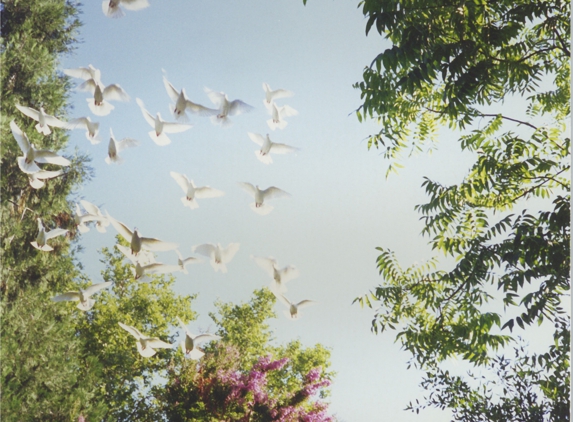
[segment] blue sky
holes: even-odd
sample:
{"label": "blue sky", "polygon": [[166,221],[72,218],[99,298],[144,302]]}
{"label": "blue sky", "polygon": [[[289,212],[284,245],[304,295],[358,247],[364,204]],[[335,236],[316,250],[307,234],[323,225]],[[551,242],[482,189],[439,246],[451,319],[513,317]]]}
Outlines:
{"label": "blue sky", "polygon": [[[350,303],[380,282],[375,265],[377,245],[394,249],[404,266],[431,257],[414,206],[427,200],[420,186],[424,175],[451,184],[463,177],[473,157],[457,152],[455,138],[446,135],[432,157],[413,157],[399,175],[385,179],[387,163],[376,149],[369,152],[364,138],[378,130],[374,122],[359,123],[353,112],[360,104],[360,93],[351,86],[361,79],[362,71],[388,44],[375,34],[365,37],[365,20],[354,2],[310,0],[305,8],[300,1],[237,1],[202,2],[150,0],[151,7],[115,20],[104,17],[99,0],[83,4],[81,40],[75,53],[62,59],[61,69],[92,65],[101,70],[104,84],[119,83],[132,98],[128,103],[114,102],[115,108],[107,117],[92,116],[86,104],[87,93],[73,93],[72,117],[89,116],[100,123],[100,145],[90,145],[81,130],[71,131],[70,152],[75,146],[91,155],[96,177],[76,194],[97,205],[119,220],[149,236],[179,243],[183,256],[190,255],[192,246],[204,243],[241,243],[240,250],[229,265],[227,274],[215,273],[207,262],[189,267],[189,275],[178,274],[175,289],[182,294],[199,293],[195,309],[201,316],[189,326],[196,331],[215,329],[208,315],[216,299],[235,302],[248,300],[253,290],[269,284],[267,276],[248,256],[274,256],[281,266],[296,265],[302,275],[289,283],[287,297],[294,301],[313,299],[320,303],[304,310],[301,321],[293,322],[283,317],[281,304],[276,304],[278,318],[270,323],[277,343],[298,339],[308,347],[318,342],[332,349],[332,368],[338,373],[332,387],[331,412],[344,421],[447,421],[449,414],[430,410],[419,416],[402,410],[410,400],[421,397],[420,373],[406,368],[409,356],[393,343],[393,333],[378,337],[369,332],[373,312]],[[227,93],[230,99],[240,99],[256,108],[250,113],[234,117],[232,128],[214,126],[209,119],[191,116],[192,130],[170,136],[172,143],[164,147],[156,146],[146,133],[150,130],[134,100],[141,97],[151,115],[159,111],[165,120],[173,121],[168,106],[170,102],[162,82],[163,71],[177,89],[185,88],[190,100],[212,107],[203,87]],[[289,118],[285,130],[271,131],[265,122],[269,117],[263,105],[263,82],[293,91],[295,96],[277,101],[297,109],[300,115]],[[241,182],[278,187],[292,194],[292,198],[271,201],[275,209],[268,216],[259,216],[249,209],[250,198],[236,183]],[[224,197],[201,200],[196,211],[182,206],[180,189],[168,172],[184,173],[199,185],[209,185],[225,192]],[[95,282],[101,282],[98,249],[114,244],[115,231],[111,227],[106,235],[92,230],[80,240],[85,249],[80,258]],[[273,157],[274,163],[267,166],[255,159],[256,146],[246,132],[270,133],[272,140],[301,148],[298,153]],[[121,154],[125,161],[121,166],[105,164],[110,126],[118,139],[130,136],[142,144]],[[157,260],[174,263],[175,253],[163,252]]]}

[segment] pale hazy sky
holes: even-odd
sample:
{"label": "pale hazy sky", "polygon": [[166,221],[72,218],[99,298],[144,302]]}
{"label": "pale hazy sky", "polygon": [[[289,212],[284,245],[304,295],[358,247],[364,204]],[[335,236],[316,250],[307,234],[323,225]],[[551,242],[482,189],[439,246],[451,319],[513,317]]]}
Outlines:
{"label": "pale hazy sky", "polygon": [[[73,117],[88,116],[100,123],[102,143],[93,147],[79,130],[72,132],[70,151],[76,146],[91,155],[96,177],[78,192],[78,196],[93,202],[130,227],[137,226],[143,235],[180,243],[180,250],[186,257],[194,244],[239,242],[241,247],[225,274],[215,273],[207,262],[189,267],[189,275],[178,274],[175,289],[182,294],[199,293],[194,307],[201,317],[189,325],[197,330],[215,329],[208,315],[216,299],[235,302],[248,300],[254,289],[269,285],[268,277],[248,256],[274,256],[282,267],[292,263],[302,275],[289,283],[287,297],[294,301],[310,298],[321,303],[305,309],[301,321],[293,322],[283,317],[281,303],[276,305],[278,319],[270,321],[277,343],[298,339],[307,347],[319,342],[332,350],[332,369],[338,372],[333,384],[330,411],[343,421],[447,421],[449,414],[430,410],[418,416],[402,410],[410,400],[423,397],[418,385],[422,374],[406,368],[409,356],[393,343],[393,333],[376,336],[369,331],[373,312],[350,303],[380,282],[375,265],[377,245],[394,249],[404,266],[431,257],[414,206],[427,200],[420,186],[424,174],[451,184],[463,176],[473,157],[456,152],[455,138],[444,137],[439,150],[430,156],[413,157],[399,175],[385,179],[386,163],[378,150],[368,151],[364,138],[378,129],[373,122],[360,124],[352,112],[360,105],[360,93],[351,86],[361,79],[362,71],[388,44],[375,34],[365,37],[365,21],[355,2],[310,0],[305,8],[300,1],[226,1],[150,0],[151,6],[114,21],[103,15],[100,1],[84,2],[79,49],[62,61],[62,69],[91,65],[101,69],[104,84],[119,83],[131,97],[130,103],[113,102],[115,109],[105,118],[91,115],[82,92],[73,95]],[[147,136],[150,129],[134,100],[139,96],[152,114],[160,112],[165,120],[173,120],[168,107],[170,101],[162,82],[162,68],[176,89],[184,88],[192,101],[212,107],[203,87],[227,93],[231,100],[238,98],[255,107],[251,113],[230,118],[235,124],[227,129],[212,125],[208,118],[190,117],[194,127],[187,132],[169,135],[173,144],[160,148]],[[294,91],[296,96],[276,101],[294,107],[300,115],[288,118],[286,129],[271,131],[265,122],[269,117],[263,105],[262,83]],[[271,201],[275,209],[267,216],[258,216],[248,208],[252,199],[238,187],[237,182],[277,186],[292,194],[292,198]],[[180,204],[181,191],[168,172],[184,173],[198,185],[208,185],[226,192],[221,198],[199,200],[199,209],[191,210]],[[80,258],[95,282],[101,282],[98,249],[114,244],[115,231],[111,226],[106,235],[93,230],[81,237],[85,250]],[[270,133],[272,140],[301,148],[297,154],[276,156],[268,167],[255,158],[256,147],[246,132]],[[105,161],[110,126],[117,138],[137,138],[142,146],[122,152],[125,164],[108,166]],[[159,253],[159,262],[175,263],[174,252]]]}

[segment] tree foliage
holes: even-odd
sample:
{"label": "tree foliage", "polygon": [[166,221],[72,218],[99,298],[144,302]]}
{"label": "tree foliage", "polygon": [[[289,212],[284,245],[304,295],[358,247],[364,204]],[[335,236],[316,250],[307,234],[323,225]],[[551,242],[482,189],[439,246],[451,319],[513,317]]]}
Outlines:
{"label": "tree foliage", "polygon": [[[562,383],[569,377],[569,364],[568,351],[570,347],[570,327],[568,321],[558,318],[556,322],[555,342],[546,353],[529,355],[524,345],[514,348],[515,356],[511,358],[497,356],[487,364],[485,373],[488,377],[470,374],[469,380],[453,375],[449,371],[440,369],[429,372],[421,386],[432,390],[427,404],[410,404],[407,408],[418,411],[428,406],[434,406],[441,409],[452,408],[454,421],[493,421],[500,422],[517,420],[522,421],[562,421],[568,418],[570,401]],[[477,383],[481,386],[477,389],[471,385]]]}
{"label": "tree foliage", "polygon": [[[381,248],[377,263],[383,283],[356,301],[378,309],[372,322],[373,331],[398,330],[397,338],[418,364],[429,371],[423,385],[435,389],[427,403],[439,407],[451,407],[459,420],[513,420],[511,412],[529,406],[526,399],[513,403],[509,397],[498,405],[486,406],[488,395],[473,389],[461,379],[450,376],[438,366],[448,357],[458,356],[477,365],[492,364],[492,352],[510,344],[514,328],[524,330],[533,323],[568,321],[566,302],[570,288],[570,143],[567,123],[570,117],[570,3],[558,0],[545,1],[519,0],[495,2],[475,1],[471,2],[368,0],[359,2],[367,19],[366,32],[376,31],[390,41],[392,46],[379,54],[363,72],[363,81],[356,84],[364,101],[357,111],[358,119],[375,118],[382,129],[369,138],[369,147],[382,148],[390,163],[389,172],[399,167],[403,154],[436,147],[440,126],[456,132],[461,150],[473,153],[476,159],[462,182],[448,186],[426,177],[423,186],[430,200],[417,207],[432,249],[456,262],[449,268],[436,257],[423,264],[402,268],[392,250]],[[561,369],[568,366],[569,342],[547,352],[560,362],[560,378],[553,377],[553,391],[539,387],[536,398],[544,403],[543,415],[551,420],[569,420],[562,400],[569,401],[569,372]],[[495,358],[493,364],[500,377],[512,385],[513,397],[542,383],[531,358],[521,351],[515,367],[508,367],[503,358]],[[568,322],[558,324],[557,334],[569,331]],[[473,417],[478,413],[475,406],[483,406],[483,419]],[[452,397],[457,390],[465,392],[459,399]],[[523,107],[505,107],[510,101]]]}
{"label": "tree foliage", "polygon": [[179,421],[201,420],[206,421],[232,420],[253,421],[292,421],[296,420],[327,421],[332,419],[326,412],[327,404],[319,399],[311,399],[317,393],[321,399],[328,395],[327,388],[334,373],[327,371],[330,364],[330,352],[321,345],[303,349],[299,341],[293,341],[284,346],[276,346],[271,343],[271,335],[267,320],[275,315],[272,309],[275,299],[272,293],[266,289],[255,291],[251,301],[243,304],[217,303],[219,314],[210,315],[219,327],[217,332],[223,339],[205,348],[207,354],[198,363],[180,358],[173,361],[169,368],[167,385],[158,394],[165,406],[164,411],[168,420]]}
{"label": "tree foliage", "polygon": [[74,260],[75,247],[70,246],[70,236],[51,240],[54,251],[44,252],[33,248],[30,243],[38,234],[36,218],[41,217],[49,230],[57,226],[73,230],[68,197],[90,174],[85,155],[70,157],[72,164],[62,176],[49,180],[42,189],[32,189],[27,176],[19,169],[16,158],[22,155],[8,125],[13,119],[37,147],[57,151],[66,147],[67,135],[61,129],[54,129],[50,136],[43,136],[34,129],[35,123],[16,110],[15,103],[34,108],[43,106],[48,113],[64,117],[68,104],[68,82],[57,70],[60,55],[72,50],[79,25],[77,5],[74,1],[57,1],[15,0],[2,2],[2,33],[0,79],[1,83],[2,113],[0,122],[1,150],[0,185],[1,293],[1,311],[2,417],[7,420],[44,420],[67,421],[77,416],[79,410],[87,406],[95,409],[100,405],[93,401],[95,390],[93,383],[99,362],[91,358],[82,361],[78,354],[82,347],[81,339],[77,337],[72,314],[65,309],[59,308],[50,300],[54,293],[80,276]]}
{"label": "tree foliage", "polygon": [[[101,262],[106,265],[102,273],[103,280],[115,282],[111,287],[98,293],[96,304],[90,311],[84,312],[76,309],[73,304],[69,304],[75,314],[76,330],[83,342],[83,349],[80,354],[85,362],[94,359],[101,363],[95,385],[97,389],[96,399],[104,403],[106,408],[103,414],[90,414],[88,408],[83,414],[91,420],[128,421],[134,420],[143,421],[158,420],[158,403],[150,392],[160,378],[165,376],[167,364],[177,351],[170,349],[158,349],[157,355],[147,358],[140,356],[136,348],[135,339],[119,326],[119,322],[135,327],[143,333],[170,342],[174,341],[173,327],[178,325],[177,316],[187,321],[195,319],[196,315],[192,309],[193,296],[179,296],[173,290],[175,279],[171,276],[152,276],[148,283],[134,278],[131,266],[123,262],[123,255],[116,249],[111,250],[103,248]],[[120,244],[127,245],[127,243],[119,234],[116,238]]]}

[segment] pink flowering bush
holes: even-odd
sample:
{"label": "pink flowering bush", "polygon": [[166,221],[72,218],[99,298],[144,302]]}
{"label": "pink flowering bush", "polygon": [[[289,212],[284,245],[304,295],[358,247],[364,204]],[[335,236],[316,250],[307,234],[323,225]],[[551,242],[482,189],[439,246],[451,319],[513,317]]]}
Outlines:
{"label": "pink flowering bush", "polygon": [[171,398],[172,408],[166,412],[169,420],[244,421],[266,421],[289,422],[293,421],[324,422],[334,421],[327,413],[327,404],[316,397],[319,392],[330,385],[330,380],[324,377],[320,367],[311,370],[302,376],[298,374],[299,381],[297,387],[291,391],[278,385],[271,378],[278,375],[281,370],[288,370],[289,358],[274,359],[269,355],[261,358],[247,371],[239,370],[236,350],[231,347],[221,348],[218,354],[207,357],[203,363],[195,366],[191,363],[181,377],[172,377],[166,392]]}

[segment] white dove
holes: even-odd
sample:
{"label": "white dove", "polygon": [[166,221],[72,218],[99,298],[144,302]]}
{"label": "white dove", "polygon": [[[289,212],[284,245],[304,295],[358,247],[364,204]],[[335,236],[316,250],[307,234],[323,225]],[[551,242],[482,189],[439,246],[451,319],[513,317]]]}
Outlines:
{"label": "white dove", "polygon": [[23,157],[18,157],[17,161],[20,168],[24,173],[31,174],[40,172],[41,170],[36,163],[48,163],[64,166],[68,166],[72,163],[67,159],[52,152],[47,150],[39,150],[35,149],[34,145],[30,143],[27,136],[16,124],[14,120],[10,122],[10,126],[12,133],[24,155]]}
{"label": "white dove", "polygon": [[120,164],[124,161],[119,155],[119,151],[120,152],[127,148],[139,146],[139,141],[131,138],[125,138],[119,141],[116,141],[113,132],[110,127],[110,140],[108,146],[108,155],[105,159],[105,163],[109,164],[113,163]]}
{"label": "white dove", "polygon": [[211,119],[213,123],[226,127],[230,126],[232,123],[228,118],[228,116],[232,116],[251,111],[253,107],[240,100],[235,100],[230,102],[226,94],[222,92],[217,92],[213,91],[208,88],[203,88],[211,100],[218,108],[218,114],[212,117]]}
{"label": "white dove", "polygon": [[121,322],[118,322],[119,325],[136,339],[137,349],[141,356],[145,357],[149,357],[154,356],[157,352],[153,349],[160,348],[171,348],[174,346],[172,344],[165,342],[155,337],[149,337],[143,334],[138,330],[135,327],[127,325]]}
{"label": "white dove", "polygon": [[177,265],[167,264],[163,264],[160,262],[153,262],[143,265],[138,261],[135,262],[135,268],[132,270],[136,280],[142,277],[146,274],[164,274],[173,273],[177,271],[180,271],[185,274],[190,274],[185,266],[189,264],[197,264],[204,261],[202,259],[190,257],[185,259],[184,260],[179,251],[175,250],[178,256]]}
{"label": "white dove", "polygon": [[16,104],[16,108],[25,115],[29,117],[38,122],[35,127],[38,132],[48,136],[51,132],[49,126],[61,128],[66,129],[70,129],[69,123],[62,121],[55,117],[50,115],[46,114],[42,106],[39,110],[37,110]]}
{"label": "white dove", "polygon": [[261,146],[260,150],[255,151],[255,154],[258,159],[265,164],[269,164],[273,162],[273,161],[270,155],[271,153],[278,154],[286,154],[292,152],[298,151],[299,149],[285,144],[272,142],[268,134],[267,133],[264,139],[262,135],[248,132],[248,135],[253,142]]}
{"label": "white dove", "polygon": [[136,255],[131,252],[130,248],[116,244],[116,246],[134,265],[132,271],[135,279],[141,279],[141,281],[150,281],[149,277],[146,277],[145,274],[164,274],[178,271],[182,271],[182,267],[180,264],[176,265],[171,265],[155,262],[155,257],[150,251],[141,251]]}
{"label": "white dove", "polygon": [[64,74],[68,75],[68,76],[85,80],[93,79],[98,84],[101,80],[101,71],[90,64],[89,64],[87,68],[85,67],[66,69],[63,70]]}
{"label": "white dove", "polygon": [[41,219],[37,218],[39,232],[37,236],[35,241],[30,242],[34,248],[44,251],[51,251],[54,249],[49,245],[47,244],[47,240],[59,236],[65,235],[69,231],[66,229],[57,228],[46,232]]}
{"label": "white dove", "polygon": [[222,337],[212,334],[206,333],[195,336],[189,331],[183,322],[179,317],[176,317],[181,327],[185,333],[185,340],[181,341],[181,348],[184,354],[188,357],[194,360],[198,360],[205,354],[202,350],[197,347],[197,344],[207,341],[216,340],[220,340]]}
{"label": "white dove", "polygon": [[294,93],[290,91],[282,89],[278,89],[273,91],[267,83],[263,83],[263,88],[265,92],[265,100],[263,100],[266,107],[269,108],[275,99],[290,97],[294,95]]}
{"label": "white dove", "polygon": [[206,117],[218,114],[218,110],[209,108],[193,102],[186,97],[185,91],[183,88],[179,93],[173,86],[164,75],[163,79],[164,85],[168,94],[172,101],[176,102],[175,106],[170,105],[171,112],[172,112],[176,119],[183,121],[188,121],[186,111],[189,111],[194,114]]}
{"label": "white dove", "polygon": [[151,251],[165,251],[177,249],[178,245],[174,243],[163,241],[153,238],[140,237],[137,228],[132,231],[124,224],[115,219],[108,214],[106,215],[112,225],[126,240],[130,242],[131,254],[137,255],[143,249]]}
{"label": "white dove", "polygon": [[188,274],[186,267],[188,264],[192,264],[204,262],[201,259],[193,257],[183,258],[182,254],[178,251],[180,250],[175,250],[178,256],[178,262],[179,270],[185,274]]}
{"label": "white dove", "polygon": [[86,220],[89,215],[88,213],[83,213],[80,207],[76,202],[75,207],[74,222],[76,224],[77,228],[80,232],[81,233],[85,233],[89,231],[90,229],[85,224]]}
{"label": "white dove", "polygon": [[88,79],[77,88],[78,90],[91,92],[95,97],[86,99],[86,100],[90,109],[95,115],[102,116],[107,116],[115,107],[108,101],[128,101],[130,96],[117,84],[112,84],[105,87],[102,82],[94,79]]}
{"label": "white dove", "polygon": [[98,218],[93,220],[96,222],[96,229],[101,233],[106,233],[106,227],[108,227],[110,223],[106,216],[103,215],[103,214],[97,206],[89,202],[84,200],[80,200],[81,204],[88,213]]}
{"label": "white dove", "polygon": [[150,6],[147,0],[104,0],[102,3],[102,8],[104,15],[110,18],[120,18],[126,15],[119,6],[120,4],[128,10],[137,11]]}
{"label": "white dove", "polygon": [[89,213],[89,211],[84,214],[80,208],[79,204],[76,203],[75,215],[74,216],[74,221],[80,233],[87,233],[90,229],[84,224],[87,222],[94,221],[98,219],[98,217]]}
{"label": "white dove", "polygon": [[82,117],[69,121],[69,129],[86,129],[86,134],[85,132],[86,138],[94,145],[102,142],[98,136],[99,132],[99,122],[92,122],[90,117]]}
{"label": "white dove", "polygon": [[44,186],[45,184],[44,180],[54,178],[59,176],[63,174],[63,170],[51,171],[44,170],[40,170],[39,172],[28,174],[29,181],[31,188],[38,189]]}
{"label": "white dove", "polygon": [[77,301],[81,302],[77,305],[77,308],[83,311],[88,311],[94,307],[95,301],[91,297],[92,295],[101,290],[110,286],[113,282],[102,282],[104,283],[93,284],[85,289],[81,289],[78,291],[72,291],[53,297],[52,300],[56,302],[67,301]]}
{"label": "white dove", "polygon": [[123,253],[135,266],[138,262],[142,265],[147,265],[151,263],[155,263],[155,257],[153,253],[149,251],[142,250],[136,255],[132,253],[130,248],[117,244],[114,246]]}
{"label": "white dove", "polygon": [[136,280],[142,278],[142,281],[147,281],[150,279],[143,276],[146,274],[165,274],[172,273],[177,271],[181,271],[181,267],[178,265],[172,265],[155,262],[150,264],[142,265],[137,261],[133,270],[134,277]]}
{"label": "white dove", "polygon": [[289,301],[285,296],[280,293],[273,291],[278,300],[284,304],[290,309],[283,311],[286,317],[292,320],[297,320],[301,314],[300,314],[299,310],[313,304],[317,302],[310,300],[303,300],[298,303],[294,303]]}
{"label": "white dove", "polygon": [[275,128],[284,129],[288,123],[283,118],[293,116],[298,114],[298,111],[287,105],[282,106],[278,106],[274,103],[272,103],[270,109],[272,117],[267,122],[268,126],[273,130],[277,129]]}
{"label": "white dove", "polygon": [[265,199],[281,198],[286,197],[290,197],[290,194],[276,187],[272,186],[264,190],[260,190],[258,186],[253,186],[252,184],[244,182],[239,182],[239,186],[248,193],[255,199],[255,202],[250,204],[251,209],[255,212],[260,215],[266,215],[272,211],[274,207],[264,203]]}
{"label": "white dove", "polygon": [[220,244],[215,245],[211,244],[204,244],[192,247],[192,252],[200,254],[209,257],[211,265],[216,272],[220,270],[223,273],[227,273],[226,264],[230,262],[239,249],[240,245],[239,243],[230,243],[226,248],[222,248]]}
{"label": "white dove", "polygon": [[274,286],[278,292],[282,293],[287,291],[286,287],[286,283],[291,280],[298,277],[300,274],[297,268],[291,265],[290,265],[279,270],[277,261],[272,257],[265,258],[251,255],[251,257],[257,265],[270,275],[274,282],[271,286]]}
{"label": "white dove", "polygon": [[170,174],[186,195],[180,198],[183,205],[192,209],[198,208],[196,198],[213,198],[223,196],[224,192],[207,186],[203,187],[196,187],[193,181],[188,179],[186,175],[181,174],[171,171]]}
{"label": "white dove", "polygon": [[157,113],[156,117],[153,117],[145,108],[144,104],[141,99],[137,98],[135,99],[140,108],[144,118],[154,129],[148,133],[150,137],[157,145],[162,146],[170,144],[171,140],[167,137],[166,133],[177,133],[185,131],[193,127],[191,125],[172,122],[167,122],[162,119],[160,113]]}

